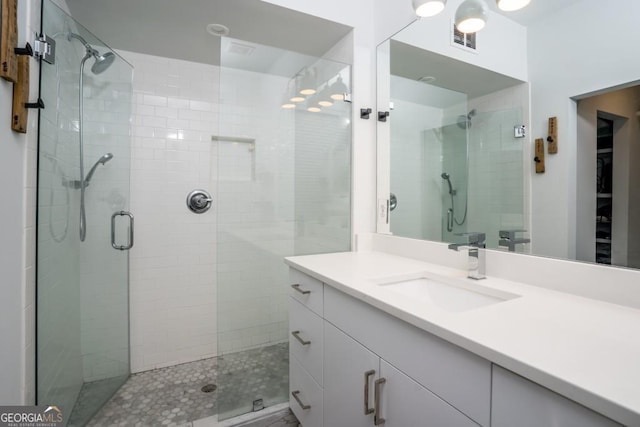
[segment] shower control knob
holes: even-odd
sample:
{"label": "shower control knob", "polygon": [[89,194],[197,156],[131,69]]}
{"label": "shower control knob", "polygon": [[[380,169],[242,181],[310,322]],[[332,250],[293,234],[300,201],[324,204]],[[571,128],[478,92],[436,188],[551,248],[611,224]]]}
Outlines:
{"label": "shower control knob", "polygon": [[213,199],[209,193],[204,190],[198,189],[190,192],[187,197],[186,202],[188,208],[193,212],[197,214],[201,214],[206,212],[210,209],[212,205]]}

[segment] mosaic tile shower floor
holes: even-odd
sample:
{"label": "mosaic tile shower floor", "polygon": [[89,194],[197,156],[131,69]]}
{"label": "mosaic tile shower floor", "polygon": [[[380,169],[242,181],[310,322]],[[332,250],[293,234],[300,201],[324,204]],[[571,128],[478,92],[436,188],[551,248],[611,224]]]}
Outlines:
{"label": "mosaic tile shower floor", "polygon": [[[119,426],[130,427],[164,426],[171,427],[183,426],[190,427],[193,421],[216,415],[222,406],[226,414],[222,419],[234,416],[238,413],[251,411],[253,400],[262,398],[266,406],[288,400],[288,343],[284,343],[262,348],[140,373],[132,375],[87,425],[94,427]],[[294,416],[288,412],[244,425],[254,427],[289,427],[298,425]],[[82,408],[89,406],[83,403],[91,394],[89,385],[88,392],[83,389],[72,414],[69,425],[82,425],[73,421],[82,419]],[[220,384],[220,389],[206,394],[200,389],[207,384]]]}

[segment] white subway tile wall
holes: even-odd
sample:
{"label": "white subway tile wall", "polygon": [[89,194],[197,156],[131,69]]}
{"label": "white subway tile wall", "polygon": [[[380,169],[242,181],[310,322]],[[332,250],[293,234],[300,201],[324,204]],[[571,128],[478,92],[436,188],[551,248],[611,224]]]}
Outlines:
{"label": "white subway tile wall", "polygon": [[[217,355],[216,258],[216,211],[215,178],[217,162],[217,146],[211,140],[212,135],[217,134],[218,120],[217,114],[219,67],[123,51],[122,55],[134,66],[131,172],[131,210],[136,219],[136,243],[130,254],[131,370],[138,372],[211,357]],[[214,195],[214,208],[200,216],[187,210],[186,195],[194,189],[204,189]]]}
{"label": "white subway tile wall", "polygon": [[280,101],[289,78],[222,67],[220,83],[221,91],[220,135],[247,138],[247,142],[220,141],[218,170],[219,216],[218,266],[219,270],[219,354],[225,354],[249,349],[287,340],[287,269],[281,258],[293,254],[294,208],[294,112],[280,109]]}
{"label": "white subway tile wall", "polygon": [[[529,153],[527,138],[514,138],[514,126],[523,124],[529,129],[527,121],[528,87],[526,83],[490,94],[469,100],[469,109],[476,109],[477,113],[472,119],[472,127],[469,136],[469,230],[480,230],[486,233],[488,246],[494,248],[498,247],[499,231],[503,229],[527,229],[528,220],[525,202],[528,198],[528,183],[524,177],[529,176],[524,169]],[[516,250],[523,251],[523,245],[518,245]]]}

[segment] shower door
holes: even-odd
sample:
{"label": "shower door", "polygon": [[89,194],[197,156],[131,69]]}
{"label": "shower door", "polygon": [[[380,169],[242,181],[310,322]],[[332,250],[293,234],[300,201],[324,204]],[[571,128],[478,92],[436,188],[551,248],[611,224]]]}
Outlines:
{"label": "shower door", "polygon": [[230,47],[248,43],[223,37],[220,73],[220,133],[214,137],[218,155],[217,189],[218,235],[217,239],[218,353],[218,407],[220,420],[288,402],[288,269],[283,260],[286,256],[350,250],[351,105],[341,100],[326,101],[322,107],[310,97],[291,108],[289,100],[300,76],[308,72],[315,76],[318,93],[333,87],[341,87],[340,97],[350,84],[350,66],[265,46],[250,44],[255,50],[251,56],[239,60]]}
{"label": "shower door", "polygon": [[[90,57],[84,70],[84,109],[79,111],[79,88],[80,64],[86,52],[84,44],[67,36],[71,32],[82,38],[102,54],[112,51],[51,2],[44,0],[43,6],[42,32],[56,40],[55,64],[42,63],[40,94],[46,108],[40,111],[38,185],[37,262],[37,332],[36,369],[37,404],[60,407],[67,425],[85,425],[89,420],[129,376],[128,251],[112,248],[112,215],[129,209],[129,196],[131,89],[132,67],[119,57],[104,71],[95,75],[91,68],[95,59]],[[84,139],[84,178],[93,169],[90,181],[85,180],[86,240],[80,242],[80,141],[79,134],[81,119]],[[127,246],[131,229],[128,217],[117,215],[113,218],[115,246]]]}

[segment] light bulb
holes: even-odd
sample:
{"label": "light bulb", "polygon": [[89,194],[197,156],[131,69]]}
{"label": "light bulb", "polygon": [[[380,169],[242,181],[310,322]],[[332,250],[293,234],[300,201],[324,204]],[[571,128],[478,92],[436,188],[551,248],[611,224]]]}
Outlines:
{"label": "light bulb", "polygon": [[521,9],[525,7],[529,4],[531,0],[497,0],[497,4],[499,8],[504,11],[513,11]]}
{"label": "light bulb", "polygon": [[440,13],[445,8],[446,0],[413,0],[413,4],[416,15],[420,17],[429,17],[434,16]]}

